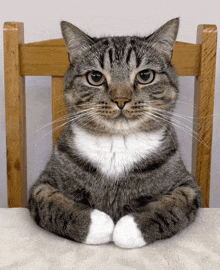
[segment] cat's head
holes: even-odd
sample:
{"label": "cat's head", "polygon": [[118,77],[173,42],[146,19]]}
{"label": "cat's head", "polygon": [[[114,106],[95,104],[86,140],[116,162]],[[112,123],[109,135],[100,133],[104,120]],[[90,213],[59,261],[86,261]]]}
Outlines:
{"label": "cat's head", "polygon": [[146,37],[131,36],[92,38],[68,22],[61,22],[62,32],[68,51],[70,66],[65,75],[64,90],[64,96],[69,113],[71,121],[91,132],[98,134],[121,134],[125,135],[134,132],[155,130],[165,126],[169,123],[170,113],[175,106],[178,90],[178,81],[176,72],[171,63],[172,53],[178,30],[179,24],[179,19],[177,18],[166,23],[151,35]]}

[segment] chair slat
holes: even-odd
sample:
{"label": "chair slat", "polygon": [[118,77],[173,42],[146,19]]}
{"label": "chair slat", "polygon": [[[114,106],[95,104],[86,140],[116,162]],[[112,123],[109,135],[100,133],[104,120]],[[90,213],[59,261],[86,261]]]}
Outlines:
{"label": "chair slat", "polygon": [[7,166],[8,188],[8,207],[24,207],[27,203],[27,195],[26,152],[26,126],[25,103],[25,96],[24,77],[20,77],[19,52],[19,44],[24,43],[24,34],[23,23],[4,23],[4,48],[5,56],[4,60],[5,74],[5,94],[6,116],[6,129],[7,151]]}
{"label": "chair slat", "polygon": [[65,124],[68,120],[67,110],[63,99],[63,77],[52,77],[52,116],[53,126],[52,124],[53,132],[53,145],[55,144],[60,133],[63,129],[65,125]]}
{"label": "chair slat", "polygon": [[[38,76],[64,76],[65,72],[69,65],[66,46],[65,45],[63,39],[58,39],[54,40],[46,41],[36,43],[24,44],[20,46],[21,62],[21,75],[26,76],[30,75],[31,76],[37,75]],[[174,49],[173,57],[172,62],[176,69],[179,76],[199,76],[200,45],[181,42],[176,42]]]}
{"label": "chair slat", "polygon": [[199,25],[197,33],[197,41],[201,46],[200,75],[201,76],[196,77],[195,83],[194,104],[194,123],[193,130],[198,134],[197,138],[193,137],[192,158],[192,173],[195,175],[203,194],[204,202],[204,207],[208,207],[209,205],[210,180],[211,164],[212,131],[213,121],[214,96],[215,84],[216,55],[217,43],[217,29],[215,25]]}

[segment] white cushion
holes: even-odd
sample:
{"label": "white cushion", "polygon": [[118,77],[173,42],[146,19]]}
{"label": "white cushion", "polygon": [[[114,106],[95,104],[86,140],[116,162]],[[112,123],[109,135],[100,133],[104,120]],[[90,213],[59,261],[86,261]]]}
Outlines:
{"label": "white cushion", "polygon": [[200,209],[196,221],[180,233],[169,239],[158,241],[152,244],[136,249],[123,249],[116,246],[112,243],[101,245],[92,245],[80,244],[57,236],[44,230],[37,226],[31,218],[27,209],[21,208],[8,209],[4,208],[0,208],[0,269],[8,270],[19,269],[26,270],[53,269],[106,270],[125,270],[137,269],[140,270],[152,269],[150,270],[159,269],[168,270],[173,269],[190,270],[211,269],[215,270],[220,269],[220,209]]}

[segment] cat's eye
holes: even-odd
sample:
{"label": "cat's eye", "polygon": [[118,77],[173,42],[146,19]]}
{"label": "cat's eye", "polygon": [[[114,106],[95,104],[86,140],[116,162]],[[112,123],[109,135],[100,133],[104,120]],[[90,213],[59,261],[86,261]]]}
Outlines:
{"label": "cat's eye", "polygon": [[155,72],[152,70],[147,69],[140,71],[137,75],[136,77],[139,83],[142,84],[148,84],[152,82],[154,80],[155,76]]}
{"label": "cat's eye", "polygon": [[90,84],[95,86],[99,86],[103,84],[105,80],[105,77],[101,72],[97,71],[92,71],[88,73],[87,74],[87,80]]}

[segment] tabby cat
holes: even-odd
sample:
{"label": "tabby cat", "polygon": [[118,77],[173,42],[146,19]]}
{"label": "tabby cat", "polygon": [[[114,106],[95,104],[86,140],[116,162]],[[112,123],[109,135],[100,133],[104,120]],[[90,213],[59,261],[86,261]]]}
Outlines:
{"label": "tabby cat", "polygon": [[69,120],[56,145],[46,167],[30,190],[29,207],[32,216],[39,226],[49,231],[66,238],[86,244],[104,244],[112,241],[118,246],[124,248],[138,248],[158,240],[168,238],[176,234],[194,221],[197,210],[202,204],[201,192],[194,177],[187,171],[182,161],[175,132],[171,122],[171,117],[178,95],[178,78],[175,70],[171,63],[172,53],[179,26],[179,19],[177,18],[166,23],[152,34],[146,37],[130,36],[91,38],[76,27],[65,21],[61,22],[62,34],[68,50],[70,66],[65,75],[64,84],[64,97],[68,112]]}

